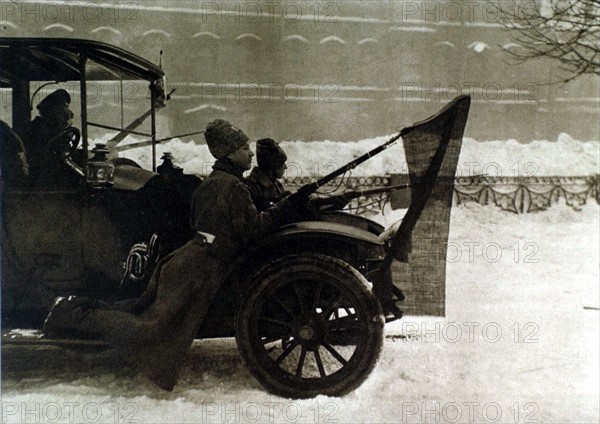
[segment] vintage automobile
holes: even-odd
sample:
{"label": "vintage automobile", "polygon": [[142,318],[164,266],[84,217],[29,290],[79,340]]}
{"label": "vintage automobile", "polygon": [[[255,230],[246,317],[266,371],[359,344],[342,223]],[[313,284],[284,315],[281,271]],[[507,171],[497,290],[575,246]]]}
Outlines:
{"label": "vintage automobile", "polygon": [[[184,175],[172,166],[160,173],[142,169],[132,161],[119,159],[111,163],[103,146],[91,149],[89,135],[91,130],[117,131],[117,136],[132,133],[156,141],[155,113],[166,101],[162,88],[163,73],[160,68],[137,56],[115,47],[92,41],[36,38],[24,39],[11,38],[0,40],[0,85],[4,95],[11,99],[10,115],[2,118],[2,199],[2,327],[18,325],[40,327],[49,305],[57,294],[71,292],[115,299],[119,294],[119,286],[127,254],[134,243],[147,240],[155,233],[179,237],[183,240],[162,240],[175,247],[191,236],[186,219],[190,194],[201,179]],[[72,105],[79,106],[80,126],[68,128],[47,143],[48,148],[44,157],[30,157],[28,150],[31,127],[31,109],[40,99],[40,88],[65,88],[74,95]],[[135,84],[136,89],[144,90],[136,104],[146,103],[141,119],[147,117],[146,128],[117,127],[98,122],[106,114],[90,103],[89,90],[107,89],[107,84]]]}
{"label": "vintage automobile", "polygon": [[[167,160],[156,168],[156,112],[165,105],[162,69],[125,50],[99,42],[72,39],[4,38],[0,40],[0,88],[11,96],[11,117],[2,122],[2,322],[5,333],[12,328],[40,328],[55,296],[82,295],[110,301],[140,293],[134,282],[144,283],[157,257],[180,246],[193,235],[188,223],[190,195],[201,179],[185,175]],[[444,278],[437,264],[444,262],[446,245],[440,248],[438,235],[448,233],[453,181],[470,103],[469,96],[459,96],[432,117],[407,128],[381,146],[302,189],[311,192],[402,139],[410,172],[411,204],[401,222],[387,230],[373,221],[339,211],[323,213],[307,221],[290,223],[249,247],[229,268],[218,295],[198,333],[198,338],[235,337],[240,354],[253,375],[269,390],[279,395],[296,398],[345,394],[359,386],[375,366],[382,347],[384,322],[401,318],[402,281],[392,281],[391,263],[396,260],[413,266],[409,271],[419,279]],[[30,135],[31,110],[40,87],[75,83],[81,130],[70,127],[54,140],[50,140],[46,165],[34,176],[28,174],[27,139]],[[149,109],[127,126],[121,114],[120,124],[106,124],[92,120],[88,94],[91,83],[105,82],[120,85],[128,81],[141,81],[149,92]],[[94,127],[118,133],[106,144],[112,148],[129,132],[150,139],[153,169],[146,171],[130,160],[108,159],[109,149],[102,143],[91,149],[89,134]],[[146,117],[151,118],[148,133],[135,128]],[[80,340],[81,344],[103,345],[101,341]],[[58,339],[50,341],[58,345],[65,342]],[[4,336],[4,344],[15,340]]]}

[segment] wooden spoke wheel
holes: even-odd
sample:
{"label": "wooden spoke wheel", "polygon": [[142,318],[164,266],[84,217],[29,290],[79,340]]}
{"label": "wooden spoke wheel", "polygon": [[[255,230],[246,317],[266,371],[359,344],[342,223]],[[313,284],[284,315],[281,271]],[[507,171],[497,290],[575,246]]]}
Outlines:
{"label": "wooden spoke wheel", "polygon": [[268,265],[260,271],[254,280],[253,288],[247,298],[241,302],[236,317],[236,340],[241,356],[251,372],[267,389],[282,396],[297,398],[313,397],[319,394],[338,396],[350,392],[361,384],[374,367],[382,348],[384,319],[379,303],[369,288],[369,284],[359,272],[345,262],[328,256],[311,254],[286,257]]}

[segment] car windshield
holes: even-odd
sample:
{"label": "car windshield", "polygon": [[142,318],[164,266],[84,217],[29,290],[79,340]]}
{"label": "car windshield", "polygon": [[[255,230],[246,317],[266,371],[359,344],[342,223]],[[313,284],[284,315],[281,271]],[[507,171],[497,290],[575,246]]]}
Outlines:
{"label": "car windshield", "polygon": [[[32,123],[40,114],[40,104],[45,98],[58,90],[68,93],[68,102],[62,101],[64,120],[59,124],[63,129],[66,122],[81,132],[80,148],[87,153],[98,143],[107,144],[113,157],[129,157],[127,145],[133,143],[151,146],[157,125],[162,126],[151,113],[163,106],[164,96],[162,85],[163,72],[160,68],[133,54],[113,46],[87,40],[30,38],[0,38],[0,85],[1,105],[0,118],[26,141],[31,138]],[[148,147],[148,160],[143,165],[148,168],[154,168],[156,160],[152,147]]]}
{"label": "car windshield", "polygon": [[[152,140],[152,124],[150,115],[151,109],[149,84],[145,81],[90,81],[87,85],[87,112],[89,145],[91,149],[97,143],[107,144],[112,154],[121,157],[128,157],[127,145]],[[145,166],[151,168],[151,162]]]}

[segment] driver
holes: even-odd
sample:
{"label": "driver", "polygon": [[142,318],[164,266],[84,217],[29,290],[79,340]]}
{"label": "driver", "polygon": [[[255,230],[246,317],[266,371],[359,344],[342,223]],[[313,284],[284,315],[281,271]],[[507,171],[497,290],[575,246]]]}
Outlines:
{"label": "driver", "polygon": [[43,173],[47,175],[52,173],[52,169],[56,168],[56,158],[52,155],[56,152],[49,151],[49,145],[56,137],[61,135],[66,129],[70,127],[73,121],[74,114],[69,108],[71,97],[67,91],[63,89],[58,89],[51,93],[38,103],[37,108],[39,115],[31,122],[29,142],[27,148],[32,168],[31,173],[34,178],[39,176]]}
{"label": "driver", "polygon": [[46,96],[36,107],[39,114],[31,123],[31,143],[33,148],[37,147],[42,148],[49,141],[62,132],[71,125],[73,118],[73,113],[69,108],[71,98],[68,92],[63,89],[59,89]]}

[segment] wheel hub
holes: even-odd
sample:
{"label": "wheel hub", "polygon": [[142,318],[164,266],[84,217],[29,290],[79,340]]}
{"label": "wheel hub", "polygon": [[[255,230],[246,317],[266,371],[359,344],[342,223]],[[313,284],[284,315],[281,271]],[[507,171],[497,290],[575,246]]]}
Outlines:
{"label": "wheel hub", "polygon": [[311,314],[307,316],[304,316],[296,323],[294,332],[295,336],[302,344],[311,346],[320,343],[325,334],[325,324],[320,316]]}
{"label": "wheel hub", "polygon": [[313,329],[309,326],[308,325],[304,325],[298,329],[298,334],[299,338],[305,341],[310,341],[314,337],[315,333]]}

